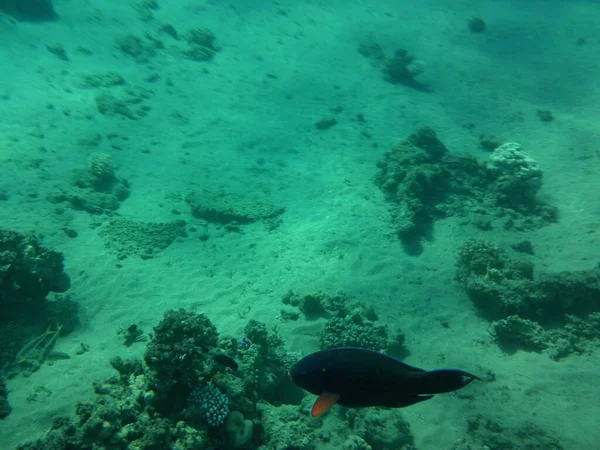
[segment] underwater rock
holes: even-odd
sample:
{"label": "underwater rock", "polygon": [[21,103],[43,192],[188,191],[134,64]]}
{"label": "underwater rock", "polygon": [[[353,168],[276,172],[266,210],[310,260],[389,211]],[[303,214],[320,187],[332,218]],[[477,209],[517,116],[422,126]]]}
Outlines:
{"label": "underwater rock", "polygon": [[10,15],[20,21],[30,22],[49,21],[57,20],[59,18],[58,14],[54,11],[53,5],[51,0],[0,0],[0,11]]}
{"label": "underwater rock", "polygon": [[280,215],[285,211],[283,207],[276,206],[266,199],[257,198],[254,196],[231,192],[202,190],[203,191],[191,193],[186,197],[186,201],[189,205],[193,216],[200,219],[219,224],[237,224],[242,225],[260,221],[265,221],[270,222],[275,226]]}

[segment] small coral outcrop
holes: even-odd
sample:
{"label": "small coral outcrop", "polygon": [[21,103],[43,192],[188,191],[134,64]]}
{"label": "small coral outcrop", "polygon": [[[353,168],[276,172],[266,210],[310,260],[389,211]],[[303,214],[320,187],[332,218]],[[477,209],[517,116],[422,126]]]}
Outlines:
{"label": "small coral outcrop", "polygon": [[86,211],[93,214],[102,214],[117,210],[122,202],[130,195],[129,184],[127,180],[116,175],[116,166],[112,160],[112,156],[106,153],[94,152],[88,157],[87,166],[83,169],[75,169],[72,182],[70,186],[59,187],[48,196],[49,200],[54,203],[68,202],[73,209]]}
{"label": "small coral outcrop", "polygon": [[488,169],[495,178],[495,182],[498,193],[498,203],[516,208],[527,203],[535,202],[536,196],[542,186],[543,178],[543,172],[536,161],[523,153],[521,144],[510,142],[501,145],[495,149],[489,158],[487,165]]}
{"label": "small coral outcrop", "polygon": [[395,143],[378,164],[376,183],[382,190],[390,204],[390,213],[399,237],[408,252],[418,253],[422,252],[422,239],[432,239],[434,225],[437,220],[452,216],[461,216],[478,228],[485,231],[499,227],[516,230],[536,229],[556,221],[558,217],[557,209],[543,202],[536,196],[542,185],[543,173],[538,164],[522,152],[520,145],[513,143],[504,144],[496,148],[486,163],[477,160],[471,156],[451,153],[431,128],[422,128],[405,140]]}

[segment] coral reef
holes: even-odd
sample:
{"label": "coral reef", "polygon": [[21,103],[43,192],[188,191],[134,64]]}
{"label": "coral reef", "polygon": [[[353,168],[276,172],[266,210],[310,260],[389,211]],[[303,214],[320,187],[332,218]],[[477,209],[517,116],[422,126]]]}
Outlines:
{"label": "coral reef", "polygon": [[258,447],[258,450],[284,450],[288,449],[303,450],[317,450],[324,437],[317,432],[322,425],[321,420],[313,420],[306,411],[309,411],[313,401],[312,399],[307,398],[304,404],[305,408],[299,408],[294,405],[283,405],[276,407],[266,402],[259,402],[257,406],[261,419],[261,424],[268,439],[266,444]]}
{"label": "coral reef", "polygon": [[346,418],[353,432],[357,434],[367,442],[373,450],[399,449],[408,450],[413,448],[414,439],[411,434],[409,425],[397,411],[386,409],[371,408],[367,409],[349,409],[346,413]]}
{"label": "coral reef", "polygon": [[377,324],[373,321],[366,319],[359,309],[346,316],[342,317],[335,317],[327,321],[324,332],[321,337],[321,349],[340,347],[360,347],[380,351],[386,351],[388,344],[388,330],[386,326]]}
{"label": "coral reef", "polygon": [[200,415],[205,423],[210,427],[217,427],[223,424],[227,418],[229,412],[228,399],[222,392],[211,383],[208,383],[207,385],[199,389],[194,390],[188,397],[188,410],[191,408],[197,408]]}
{"label": "coral reef", "polygon": [[250,393],[250,398],[256,401],[263,399],[276,404],[283,402],[296,403],[302,394],[300,390],[293,385],[288,376],[287,371],[300,356],[289,352],[285,348],[283,340],[277,332],[269,332],[265,324],[254,320],[250,320],[244,331],[244,343],[238,346],[234,355],[239,361],[240,371],[246,391]]}
{"label": "coral reef", "polygon": [[[379,319],[374,308],[343,293],[329,295],[321,292],[302,295],[298,295],[290,291],[283,296],[282,302],[290,307],[299,309],[309,321],[322,317],[328,318],[319,342],[321,349],[340,347],[361,347],[379,351],[385,351],[393,356],[404,357],[409,353],[404,346],[404,333],[398,332],[390,339],[390,332],[387,326],[378,323]],[[293,310],[282,311],[282,316],[293,314]]]}
{"label": "coral reef", "polygon": [[19,446],[18,450],[49,449],[60,449],[71,448],[76,449],[99,448],[124,449],[156,449],[173,448],[187,450],[209,448],[206,430],[198,430],[191,427],[184,422],[171,420],[156,414],[151,406],[155,395],[141,364],[114,360],[110,363],[119,371],[119,376],[94,385],[97,396],[94,402],[79,403],[76,407],[77,421],[65,417],[57,418],[52,427],[43,438]]}
{"label": "coral reef", "polygon": [[535,425],[530,423],[524,424],[516,428],[509,428],[502,425],[486,416],[479,414],[469,418],[467,427],[466,436],[453,446],[452,450],[506,449],[549,450],[562,450],[564,447],[558,439],[549,433]]}
{"label": "coral reef", "polygon": [[558,360],[571,354],[577,354],[590,353],[600,346],[600,313],[592,313],[584,319],[569,314],[565,315],[563,327],[544,329],[539,323],[516,316],[511,316],[492,323],[492,333],[499,346],[506,352],[514,352],[519,349],[540,352],[545,351],[554,360]]}
{"label": "coral reef", "polygon": [[325,421],[311,417],[310,412],[314,399],[307,396],[299,407],[294,405],[282,405],[277,407],[265,402],[259,402],[258,408],[264,433],[268,438],[265,444],[257,448],[261,450],[287,450],[291,449],[306,450],[316,450],[322,448],[364,449],[382,450],[391,449],[414,450],[414,439],[410,431],[409,425],[396,411],[376,408],[360,409],[339,409],[337,420]]}
{"label": "coral reef", "polygon": [[165,414],[179,412],[183,410],[192,391],[201,384],[201,380],[205,377],[210,378],[211,369],[213,365],[208,353],[217,346],[218,334],[215,327],[206,316],[187,312],[183,310],[177,311],[168,311],[155,329],[144,357],[147,366],[151,372],[154,381],[157,400],[157,408]]}
{"label": "coral reef", "polygon": [[557,220],[557,210],[537,199],[536,194],[541,186],[542,172],[534,161],[527,157],[513,144],[503,144],[492,153],[489,164],[484,164],[469,156],[451,154],[432,129],[422,128],[405,140],[396,143],[378,164],[379,169],[375,183],[382,189],[391,205],[390,212],[399,237],[408,252],[418,253],[422,251],[421,238],[431,238],[434,222],[439,219],[457,215],[468,218],[474,225],[484,230],[493,229],[496,222],[506,229],[522,230],[539,228]]}
{"label": "coral reef", "polygon": [[44,314],[46,310],[46,297],[51,292],[65,292],[70,286],[70,279],[63,269],[63,254],[46,248],[38,238],[3,229],[0,234],[0,324],[27,319],[33,320]]}
{"label": "coral reef", "polygon": [[[287,352],[279,335],[257,321],[248,322],[243,339],[219,337],[216,328],[205,315],[179,310],[167,312],[151,336],[143,362],[116,358],[110,362],[118,374],[94,385],[96,399],[76,405],[76,419],[58,418],[43,438],[19,446],[17,450],[110,448],[115,449],[160,449],[203,450],[258,449],[262,450],[315,449],[322,443],[336,443],[332,448],[362,449],[411,448],[412,439],[408,426],[399,415],[375,409],[368,411],[340,409],[338,415],[348,414],[347,420],[336,420],[326,427],[323,420],[310,417],[310,409],[314,399],[295,387],[287,378],[287,369],[299,358]],[[348,425],[351,429],[352,436],[348,436]]]}
{"label": "coral reef", "polygon": [[548,349],[550,356],[556,359],[573,352],[579,353],[594,346],[590,341],[596,341],[600,335],[598,319],[600,311],[600,266],[588,270],[535,275],[533,264],[528,260],[509,257],[507,253],[496,245],[483,240],[474,239],[465,242],[458,252],[456,278],[464,287],[468,296],[483,316],[493,322],[493,333],[496,340],[506,350],[520,349],[538,351]]}
{"label": "coral reef", "polygon": [[384,161],[379,164],[379,173],[376,181],[393,205],[391,212],[399,237],[405,242],[412,241],[421,235],[430,233],[434,217],[439,215],[435,208],[449,193],[450,172],[444,168],[441,162],[443,157],[448,151],[432,129],[424,128],[410,136],[408,140],[396,143],[390,152],[386,153]]}
{"label": "coral reef", "polygon": [[549,347],[547,333],[539,323],[513,315],[506,318],[494,322],[492,328],[494,337],[500,346],[507,351],[513,351],[518,348],[530,351],[541,351]]}
{"label": "coral reef", "polygon": [[[70,288],[70,278],[64,271],[63,254],[47,248],[33,235],[28,236],[0,228],[0,368],[4,369],[4,375],[11,376],[17,370],[36,370],[48,359],[52,358],[52,349],[58,337],[58,324],[63,320],[69,324],[68,332],[72,331],[72,325],[77,322],[77,304],[68,299],[59,297],[53,301],[48,301],[47,296],[52,292],[64,292]],[[0,383],[0,416],[10,413],[7,398],[7,392],[3,383]],[[55,332],[48,332],[34,339],[34,335],[49,327],[54,327]]]}

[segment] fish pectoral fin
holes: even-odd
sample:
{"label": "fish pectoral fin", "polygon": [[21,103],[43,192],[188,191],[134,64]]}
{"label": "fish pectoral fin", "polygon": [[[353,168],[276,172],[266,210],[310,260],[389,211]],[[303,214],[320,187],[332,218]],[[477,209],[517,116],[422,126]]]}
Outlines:
{"label": "fish pectoral fin", "polygon": [[340,396],[341,395],[327,392],[323,392],[314,403],[311,413],[313,417],[318,417],[328,411],[332,406],[336,404]]}

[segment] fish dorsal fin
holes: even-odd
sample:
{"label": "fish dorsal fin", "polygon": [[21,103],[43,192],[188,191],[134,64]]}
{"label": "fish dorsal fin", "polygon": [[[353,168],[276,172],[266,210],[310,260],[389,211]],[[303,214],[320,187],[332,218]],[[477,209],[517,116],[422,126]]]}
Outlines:
{"label": "fish dorsal fin", "polygon": [[328,411],[332,406],[336,404],[339,399],[340,395],[327,392],[323,392],[318,398],[315,402],[312,409],[312,413],[311,413],[313,417],[318,417]]}

